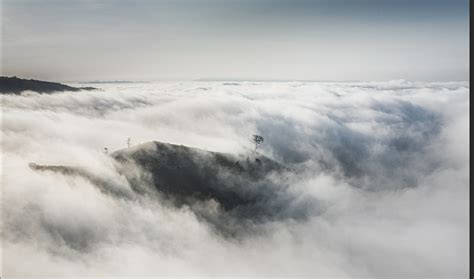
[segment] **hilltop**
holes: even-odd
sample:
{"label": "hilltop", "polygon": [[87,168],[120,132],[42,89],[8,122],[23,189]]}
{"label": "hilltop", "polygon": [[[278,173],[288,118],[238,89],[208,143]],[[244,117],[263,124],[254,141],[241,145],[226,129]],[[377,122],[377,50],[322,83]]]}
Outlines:
{"label": "hilltop", "polygon": [[255,152],[238,155],[215,152],[195,148],[154,141],[134,147],[116,151],[110,155],[123,166],[132,164],[140,167],[151,175],[151,182],[158,191],[172,199],[178,204],[189,203],[195,200],[215,200],[226,210],[232,210],[242,205],[256,202],[257,198],[251,185],[261,183],[269,174],[286,170],[284,166],[269,158]]}

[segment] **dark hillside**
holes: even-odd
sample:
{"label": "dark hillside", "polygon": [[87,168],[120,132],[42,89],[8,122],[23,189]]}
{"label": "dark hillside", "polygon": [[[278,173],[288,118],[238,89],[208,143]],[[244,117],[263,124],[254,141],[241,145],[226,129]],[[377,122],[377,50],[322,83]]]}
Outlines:
{"label": "dark hillside", "polygon": [[98,88],[90,87],[72,87],[64,84],[52,82],[42,81],[30,79],[23,79],[15,77],[6,77],[2,76],[0,79],[0,94],[19,94],[24,91],[32,91],[40,93],[49,93],[67,91],[93,90],[95,90]]}
{"label": "dark hillside", "polygon": [[307,198],[299,196],[290,190],[288,179],[292,171],[281,164],[256,152],[238,155],[208,151],[184,146],[158,142],[147,143],[116,151],[110,155],[116,162],[117,172],[126,178],[131,188],[131,192],[120,190],[94,170],[80,167],[29,165],[35,171],[48,171],[63,175],[78,176],[87,179],[103,193],[126,199],[143,196],[157,198],[163,203],[179,208],[186,207],[192,210],[196,215],[214,225],[217,230],[227,235],[245,231],[257,224],[286,219],[304,220],[315,207],[315,203]]}

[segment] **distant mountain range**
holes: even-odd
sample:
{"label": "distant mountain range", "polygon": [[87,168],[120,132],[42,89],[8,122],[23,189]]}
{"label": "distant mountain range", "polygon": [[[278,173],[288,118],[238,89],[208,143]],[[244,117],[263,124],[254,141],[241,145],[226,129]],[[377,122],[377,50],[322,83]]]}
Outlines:
{"label": "distant mountain range", "polygon": [[16,77],[8,77],[2,76],[0,79],[0,94],[19,94],[24,91],[33,91],[39,93],[50,93],[68,91],[93,90],[97,90],[97,88],[91,87],[74,87],[59,83],[44,81],[29,79],[23,79]]}
{"label": "distant mountain range", "polygon": [[150,83],[147,81],[138,81],[120,80],[96,80],[94,81],[83,81],[78,83],[83,84],[133,84]]}

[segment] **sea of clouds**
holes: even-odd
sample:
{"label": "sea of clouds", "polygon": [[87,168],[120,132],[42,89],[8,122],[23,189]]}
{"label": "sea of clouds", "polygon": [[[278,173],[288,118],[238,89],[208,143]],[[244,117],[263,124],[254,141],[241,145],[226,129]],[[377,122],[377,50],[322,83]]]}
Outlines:
{"label": "sea of clouds", "polygon": [[[385,82],[183,82],[112,84],[97,84],[99,91],[64,92],[50,95],[25,92],[20,96],[2,95],[2,273],[5,277],[22,276],[50,277],[117,276],[222,276],[231,277],[298,276],[394,278],[435,277],[455,278],[468,276],[469,212],[469,86],[467,82],[412,82],[401,80]],[[103,152],[105,147],[112,151],[126,147],[126,140],[130,137],[132,145],[153,141],[169,142],[213,151],[240,154],[252,149],[251,134],[261,134],[266,140],[258,151],[294,170],[285,180],[292,198],[275,210],[301,212],[306,218],[281,218],[255,224],[255,229],[238,237],[223,236],[188,207],[173,207],[152,196],[142,195],[131,198],[123,198],[103,193],[88,179],[51,172],[36,172],[27,165],[32,162],[47,165],[82,166],[101,176],[123,192],[131,191],[126,179],[116,171],[113,160]]]}

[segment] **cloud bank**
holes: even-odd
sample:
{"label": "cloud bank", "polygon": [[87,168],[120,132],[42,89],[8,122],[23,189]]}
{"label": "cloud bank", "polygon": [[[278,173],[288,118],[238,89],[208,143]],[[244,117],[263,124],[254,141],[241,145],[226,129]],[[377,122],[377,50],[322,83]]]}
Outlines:
{"label": "cloud bank", "polygon": [[[3,188],[2,197],[3,276],[262,276],[419,277],[466,277],[468,272],[469,88],[465,82],[424,83],[399,80],[387,82],[315,83],[291,82],[185,82],[138,84],[100,84],[101,92],[67,92],[44,96],[29,91],[20,96],[3,96],[2,119]],[[247,221],[246,233],[233,237],[219,233],[214,224],[228,220],[213,200],[187,206],[175,206],[159,195],[138,194],[111,158],[103,153],[104,146],[112,150],[125,148],[128,136],[134,145],[151,141],[169,142],[219,152],[246,154],[253,147],[249,137],[256,132],[266,138],[259,152],[291,168],[291,172],[271,176],[258,197],[272,199],[272,213],[299,212],[306,218],[271,218]],[[104,194],[92,181],[82,177],[35,171],[27,165],[31,162],[48,165],[79,166],[107,182],[117,195]],[[139,174],[145,171],[138,167],[129,171]],[[201,217],[216,216],[212,223]],[[269,185],[286,190],[273,192]]]}

